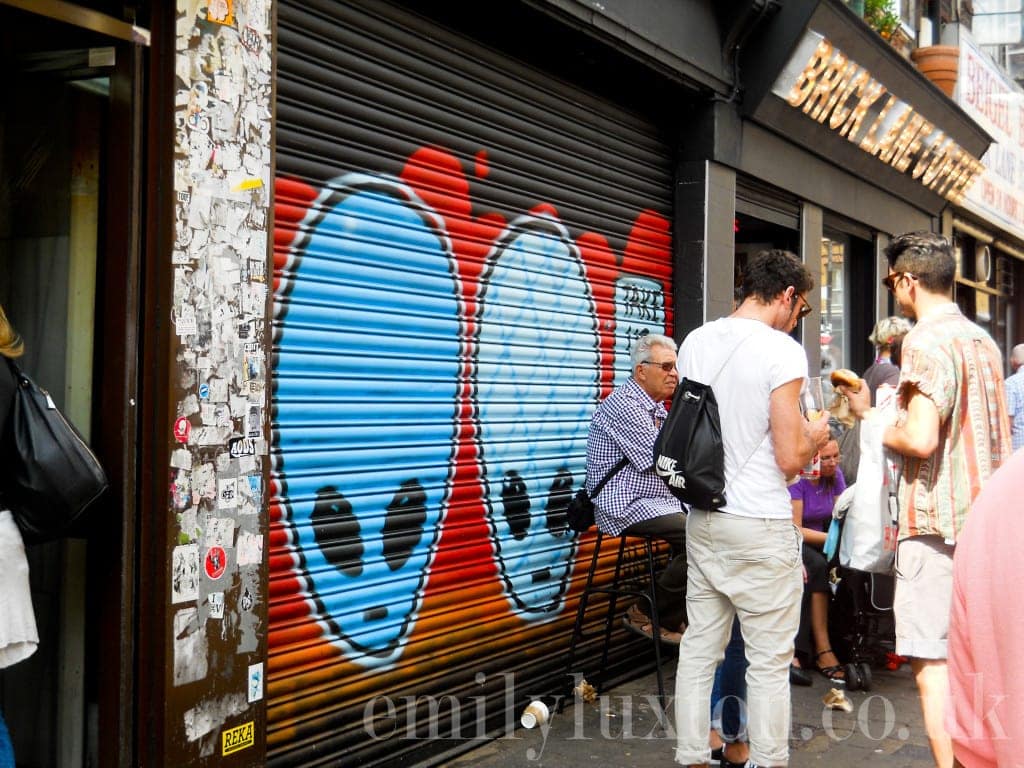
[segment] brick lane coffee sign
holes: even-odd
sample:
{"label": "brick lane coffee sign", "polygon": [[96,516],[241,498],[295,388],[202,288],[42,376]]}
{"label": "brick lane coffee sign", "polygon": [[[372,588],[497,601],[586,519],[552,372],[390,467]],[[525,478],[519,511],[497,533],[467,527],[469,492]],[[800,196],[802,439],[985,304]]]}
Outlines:
{"label": "brick lane coffee sign", "polygon": [[826,38],[816,32],[807,31],[771,90],[791,106],[901,173],[907,174],[924,186],[958,205],[984,165],[873,76],[869,70],[850,58]]}

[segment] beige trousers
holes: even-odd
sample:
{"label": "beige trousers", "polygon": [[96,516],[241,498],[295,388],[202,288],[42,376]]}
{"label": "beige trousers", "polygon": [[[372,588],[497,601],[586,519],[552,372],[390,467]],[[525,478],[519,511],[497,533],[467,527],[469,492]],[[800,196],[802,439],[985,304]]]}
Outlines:
{"label": "beige trousers", "polygon": [[674,702],[677,738],[676,762],[684,765],[707,763],[710,758],[708,739],[710,724],[709,702],[715,668],[722,658],[735,614],[739,617],[749,665],[746,673],[748,725],[751,761],[761,766],[785,766],[788,761],[788,745],[791,716],[789,673],[799,621],[802,584],[801,536],[790,519],[747,518],[725,513],[691,510],[687,524],[688,579],[687,610],[690,623],[680,646]]}

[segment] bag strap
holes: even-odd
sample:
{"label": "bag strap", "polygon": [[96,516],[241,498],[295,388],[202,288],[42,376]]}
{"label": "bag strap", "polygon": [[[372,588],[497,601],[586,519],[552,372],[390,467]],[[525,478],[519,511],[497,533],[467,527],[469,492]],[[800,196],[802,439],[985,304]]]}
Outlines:
{"label": "bag strap", "polygon": [[713,385],[724,371],[725,368],[739,349],[742,346],[755,335],[756,331],[753,331],[738,342],[731,351],[714,376],[708,385],[713,389]]}
{"label": "bag strap", "polygon": [[629,459],[625,456],[614,465],[608,471],[590,494],[591,499],[594,499],[601,491],[610,479],[620,471],[629,463]]}
{"label": "bag strap", "polygon": [[[755,335],[756,330],[751,332],[737,343],[727,357],[725,361],[719,369],[711,383],[707,385],[713,389],[713,384],[720,376],[731,359],[742,346]],[[758,449],[763,443],[770,433],[770,428],[748,455],[734,475],[734,477],[739,475],[756,453]]]}

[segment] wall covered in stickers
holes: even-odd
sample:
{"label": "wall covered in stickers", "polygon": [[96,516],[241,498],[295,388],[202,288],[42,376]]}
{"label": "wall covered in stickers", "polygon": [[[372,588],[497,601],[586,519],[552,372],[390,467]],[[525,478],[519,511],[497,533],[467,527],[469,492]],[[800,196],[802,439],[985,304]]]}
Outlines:
{"label": "wall covered in stickers", "polygon": [[179,764],[206,763],[252,765],[262,735],[266,632],[264,480],[269,368],[264,350],[268,310],[268,222],[271,188],[271,6],[269,0],[223,0],[207,4],[181,0],[177,3],[174,186],[177,201],[174,245],[169,262],[174,275],[173,326],[176,336],[176,410],[166,430],[172,446],[169,474],[169,619],[167,646],[174,657],[166,672],[168,740]]}
{"label": "wall covered in stickers", "polygon": [[359,765],[415,762],[449,743],[498,729],[533,688],[557,685],[592,541],[566,529],[565,506],[584,478],[586,432],[593,407],[629,373],[628,352],[638,334],[671,329],[671,154],[657,125],[382,2],[366,8],[317,0],[279,6],[273,302],[273,385],[267,741],[269,765],[334,765],[342,754]]}

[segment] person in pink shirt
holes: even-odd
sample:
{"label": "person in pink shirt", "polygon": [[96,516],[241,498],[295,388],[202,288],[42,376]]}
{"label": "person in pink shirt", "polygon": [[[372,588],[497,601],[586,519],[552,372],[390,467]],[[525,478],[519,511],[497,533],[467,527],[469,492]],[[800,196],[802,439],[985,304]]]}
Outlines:
{"label": "person in pink shirt", "polygon": [[1024,765],[1024,662],[1020,633],[1024,623],[1024,601],[1010,595],[1024,583],[1024,560],[1021,556],[1019,531],[1020,519],[1020,479],[1024,474],[1024,452],[1019,451],[985,483],[958,538],[953,564],[953,593],[948,642],[949,697],[946,709],[946,728],[952,738],[955,758],[964,768],[1011,768]]}

